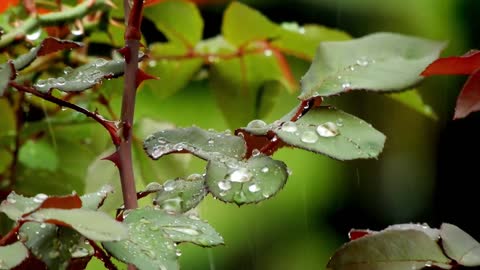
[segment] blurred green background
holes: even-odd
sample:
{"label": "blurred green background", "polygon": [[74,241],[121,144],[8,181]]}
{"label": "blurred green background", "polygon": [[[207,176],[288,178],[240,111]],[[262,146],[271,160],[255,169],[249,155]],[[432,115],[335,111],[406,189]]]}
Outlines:
{"label": "blurred green background", "polygon": [[[234,270],[239,269],[323,269],[334,250],[347,240],[349,228],[381,229],[393,223],[426,222],[435,227],[443,221],[454,223],[476,236],[480,236],[479,223],[461,212],[465,209],[476,204],[474,161],[466,155],[480,151],[479,133],[475,128],[480,122],[479,114],[457,122],[451,122],[456,97],[465,77],[436,77],[427,79],[419,88],[424,100],[433,107],[440,119],[435,121],[383,96],[363,92],[344,95],[327,101],[362,118],[387,135],[385,150],[378,160],[341,162],[308,152],[284,148],[275,154],[275,158],[285,161],[293,173],[283,191],[273,198],[256,205],[239,207],[225,204],[208,197],[199,207],[200,215],[217,229],[225,238],[226,246],[209,249],[204,249],[189,245],[180,245],[183,254],[180,258],[182,269]],[[443,55],[458,55],[478,46],[480,25],[476,20],[480,10],[480,2],[473,0],[290,0],[253,0],[244,2],[257,9],[277,23],[295,21],[300,24],[313,23],[341,29],[356,37],[378,31],[396,32],[451,42]],[[102,129],[90,123],[64,127],[55,123],[44,140],[55,145],[55,151],[61,157],[56,164],[68,178],[88,179],[86,183],[59,178],[51,181],[47,168],[45,174],[33,173],[26,169],[18,177],[19,188],[25,192],[65,193],[72,190],[91,191],[110,179],[116,179],[115,169],[107,162],[91,162],[102,155],[110,142],[102,134]],[[204,81],[196,81],[169,98],[160,100],[152,98],[147,91],[139,91],[137,119],[145,119],[136,128],[142,133],[165,125],[157,122],[186,126],[194,125],[221,130],[229,128],[217,106],[212,93]],[[139,176],[146,181],[160,181],[155,176],[159,174],[164,179],[202,171],[205,163],[184,157],[173,156],[163,161],[164,170]],[[206,25],[205,38],[219,34],[224,5],[201,6]],[[296,96],[283,91],[276,101],[272,112],[264,120],[268,122],[277,119],[297,104]],[[307,70],[308,64],[296,61],[293,65],[297,80]],[[121,81],[113,80],[105,83],[105,89],[121,87]],[[103,269],[99,261],[93,260],[87,269]],[[172,167],[175,160],[190,161],[186,163]]]}

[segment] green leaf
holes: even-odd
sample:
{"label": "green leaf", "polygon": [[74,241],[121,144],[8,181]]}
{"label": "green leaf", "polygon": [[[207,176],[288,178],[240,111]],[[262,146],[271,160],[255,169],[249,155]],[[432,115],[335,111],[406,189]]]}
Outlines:
{"label": "green leaf", "polygon": [[246,151],[243,139],[237,136],[233,136],[229,133],[220,133],[201,129],[197,127],[192,127],[190,128],[180,128],[160,131],[146,138],[144,143],[144,147],[149,156],[153,159],[157,159],[166,154],[178,152],[189,152],[203,159],[207,160],[224,156],[240,159],[244,156]]}
{"label": "green leaf", "polygon": [[288,177],[288,173],[286,165],[280,161],[274,160],[267,156],[259,155],[251,158],[245,162],[231,159],[221,160],[212,160],[208,163],[206,175],[208,190],[217,198],[225,202],[233,202],[239,205],[249,203],[256,203],[271,197],[277,193],[285,184]]}
{"label": "green leaf", "polygon": [[49,269],[67,269],[69,262],[72,258],[84,257],[93,255],[93,248],[89,245],[85,243],[85,238],[71,229],[63,227],[58,227],[52,224],[30,222],[26,222],[20,229],[19,236],[18,236],[21,241],[25,241],[25,244],[35,257],[41,260],[47,265]]}
{"label": "green leaf", "polygon": [[287,114],[281,121],[277,121],[267,126],[263,121],[257,120],[251,122],[244,130],[250,133],[258,135],[263,135],[270,131],[276,134],[282,141],[288,145],[326,155],[339,160],[349,160],[363,158],[375,158],[381,153],[386,138],[383,134],[375,129],[369,124],[354,116],[331,107],[323,106],[312,109],[305,115],[295,122],[288,121],[291,117],[291,113]]}
{"label": "green leaf", "polygon": [[273,40],[272,44],[274,47],[279,49],[283,52],[303,59],[312,60],[314,57],[316,49],[321,42],[328,41],[342,41],[351,39],[350,35],[340,30],[339,30],[317,25],[310,25],[300,26],[295,23],[283,23],[279,36]]}
{"label": "green leaf", "polygon": [[413,90],[396,93],[388,94],[386,96],[401,103],[410,108],[432,119],[437,120],[438,117],[430,106],[424,103],[420,94],[415,88]]}
{"label": "green leaf", "polygon": [[423,232],[416,230],[386,230],[381,232],[368,235],[345,244],[334,254],[327,265],[327,269],[332,270],[419,270],[427,267],[436,266],[445,269],[450,269],[450,260],[443,253],[436,241]]}
{"label": "green leaf", "polygon": [[56,153],[52,146],[43,140],[39,141],[30,140],[21,146],[19,153],[19,161],[24,165],[29,168],[34,169],[44,169],[50,171],[56,171],[58,167],[59,161]]}
{"label": "green leaf", "polygon": [[0,114],[2,118],[2,123],[0,126],[0,145],[4,145],[8,146],[12,141],[13,143],[13,139],[16,133],[16,117],[12,108],[7,99],[0,99]]}
{"label": "green leaf", "polygon": [[13,191],[8,195],[7,199],[1,202],[0,207],[0,212],[4,213],[11,219],[15,221],[19,219],[25,214],[30,212],[38,208],[41,203],[48,197],[44,194],[39,194],[33,198],[27,198],[21,195],[17,194]]}
{"label": "green leaf", "polygon": [[161,190],[157,192],[154,200],[154,204],[159,206],[162,209],[169,212],[180,213],[184,213],[197,206],[203,199],[207,193],[204,177],[198,174],[193,174],[186,179],[188,180],[179,179],[166,181],[161,188]]}
{"label": "green leaf", "polygon": [[312,65],[301,81],[302,94],[298,98],[305,100],[318,96],[330,96],[350,90],[395,91],[407,89],[411,87],[422,79],[419,75],[430,63],[438,57],[441,50],[445,47],[445,43],[390,33],[377,33],[349,41],[337,42],[323,42],[319,45]]}
{"label": "green leaf", "polygon": [[226,60],[221,60],[216,62],[211,66],[210,73],[210,85],[215,94],[217,99],[217,103],[224,114],[230,126],[235,127],[244,125],[252,119],[259,118],[261,113],[258,98],[266,85],[276,81],[281,83],[284,87],[288,87],[289,83],[282,72],[276,58],[268,51],[270,53],[258,54],[250,54],[243,57]]}
{"label": "green leaf", "polygon": [[278,35],[280,28],[259,12],[245,5],[238,2],[234,2],[229,5],[224,14],[222,26],[222,35],[230,42],[235,45],[240,46],[247,44],[248,42],[267,39]]}
{"label": "green leaf", "polygon": [[93,210],[96,210],[100,208],[107,197],[109,193],[110,194],[114,192],[114,190],[112,186],[107,184],[102,187],[96,192],[86,194],[82,196],[81,195],[82,204],[82,208]]}
{"label": "green leaf", "polygon": [[9,245],[0,247],[0,269],[11,269],[18,265],[24,260],[28,257],[28,251],[26,247],[20,242],[16,242],[13,244]]}
{"label": "green leaf", "polygon": [[203,63],[203,60],[199,58],[175,60],[173,59],[162,59],[167,53],[164,52],[165,44],[155,43],[150,47],[151,51],[150,56],[151,59],[148,63],[147,73],[158,77],[158,80],[153,80],[145,81],[141,86],[150,88],[152,93],[154,93],[157,98],[165,98],[172,95],[186,86],[194,76],[200,69]]}
{"label": "green leaf", "polygon": [[447,255],[461,265],[469,267],[480,266],[480,243],[468,234],[456,226],[448,223],[443,223],[440,230],[440,234],[442,241],[442,245],[444,250]]}
{"label": "green leaf", "polygon": [[152,21],[159,30],[172,42],[186,45],[188,47],[192,47],[202,39],[203,29],[203,20],[199,11],[195,4],[187,1],[180,1],[168,0],[157,4],[144,10],[144,16]]}
{"label": "green leaf", "polygon": [[122,224],[103,212],[95,211],[84,209],[71,209],[67,210],[59,209],[41,209],[29,215],[28,220],[58,224],[66,224],[72,227],[72,228],[91,240],[102,241],[118,241],[128,237],[128,232],[126,227]]}
{"label": "green leaf", "polygon": [[39,91],[45,93],[49,92],[53,89],[57,89],[66,92],[73,92],[86,90],[100,83],[105,79],[109,79],[123,75],[124,69],[124,59],[112,60],[108,60],[101,58],[97,58],[95,61],[72,70],[71,68],[66,68],[64,72],[65,76],[55,78],[41,79],[36,82],[33,86]]}

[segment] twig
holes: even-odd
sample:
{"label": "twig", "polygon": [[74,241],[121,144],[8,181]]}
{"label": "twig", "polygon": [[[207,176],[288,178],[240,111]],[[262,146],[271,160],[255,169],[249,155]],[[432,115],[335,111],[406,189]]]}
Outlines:
{"label": "twig", "polygon": [[94,251],[94,256],[103,262],[105,267],[110,270],[117,270],[117,268],[113,263],[111,260],[111,256],[104,252],[103,249],[98,246],[95,241],[88,239],[89,244],[93,247]]}

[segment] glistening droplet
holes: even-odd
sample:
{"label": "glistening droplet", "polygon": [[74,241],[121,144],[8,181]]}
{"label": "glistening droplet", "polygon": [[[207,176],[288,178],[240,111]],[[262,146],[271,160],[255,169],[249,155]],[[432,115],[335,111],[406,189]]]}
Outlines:
{"label": "glistening droplet", "polygon": [[314,143],[318,141],[318,136],[314,133],[316,132],[310,131],[306,131],[302,133],[300,139],[302,142],[307,143],[309,144]]}
{"label": "glistening droplet", "polygon": [[332,122],[326,122],[326,123],[319,125],[316,130],[319,136],[320,135],[322,137],[334,137],[338,135],[340,133],[336,124]]}

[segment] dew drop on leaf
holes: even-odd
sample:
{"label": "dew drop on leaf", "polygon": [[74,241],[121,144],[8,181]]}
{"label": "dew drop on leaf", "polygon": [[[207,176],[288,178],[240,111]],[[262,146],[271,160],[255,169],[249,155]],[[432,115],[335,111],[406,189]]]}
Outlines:
{"label": "dew drop on leaf", "polygon": [[29,41],[34,41],[38,39],[40,36],[42,31],[41,28],[39,28],[33,31],[34,32],[29,33],[26,35],[26,39],[31,40]]}
{"label": "dew drop on leaf", "polygon": [[229,181],[223,180],[218,183],[218,186],[221,190],[226,191],[230,190],[232,186],[231,187],[231,182]]}
{"label": "dew drop on leaf", "polygon": [[281,130],[283,131],[292,133],[297,131],[298,130],[296,124],[293,122],[290,121],[286,122],[282,125]]}
{"label": "dew drop on leaf", "polygon": [[319,136],[320,135],[322,137],[334,137],[338,135],[340,133],[336,124],[332,122],[326,122],[326,123],[319,125],[316,130]]}
{"label": "dew drop on leaf", "polygon": [[345,90],[351,88],[351,83],[347,82],[345,82],[342,84],[342,88]]}
{"label": "dew drop on leaf", "polygon": [[263,121],[263,120],[255,119],[257,120],[252,120],[252,121],[248,123],[247,128],[263,128],[267,126],[266,122]]}
{"label": "dew drop on leaf", "polygon": [[46,84],[46,80],[41,79],[37,81],[35,85],[39,87],[44,87]]}
{"label": "dew drop on leaf", "polygon": [[175,187],[175,181],[173,180],[169,180],[165,182],[164,185],[164,190],[167,191],[173,191]]}
{"label": "dew drop on leaf", "polygon": [[261,190],[259,186],[257,184],[253,184],[249,186],[248,189],[249,191],[253,193],[257,192]]}
{"label": "dew drop on leaf", "polygon": [[37,203],[41,203],[49,197],[46,194],[40,193],[36,195],[33,199],[33,201]]}
{"label": "dew drop on leaf", "polygon": [[268,49],[264,51],[264,55],[268,57],[272,56],[273,54],[272,50]]}
{"label": "dew drop on leaf", "polygon": [[314,143],[318,141],[318,136],[314,133],[316,132],[310,131],[306,131],[301,134],[300,140],[305,143],[310,143],[308,144]]}
{"label": "dew drop on leaf", "polygon": [[265,173],[269,172],[269,168],[267,167],[263,167],[261,170],[261,172]]}
{"label": "dew drop on leaf", "polygon": [[252,175],[247,168],[240,168],[231,173],[229,177],[229,180],[233,182],[237,182],[241,183],[250,181],[252,177]]}
{"label": "dew drop on leaf", "polygon": [[358,65],[363,66],[367,66],[369,63],[369,61],[364,57],[361,58],[356,61],[356,62]]}
{"label": "dew drop on leaf", "polygon": [[66,81],[65,78],[61,77],[59,77],[58,79],[57,77],[56,84],[61,86],[65,85]]}

